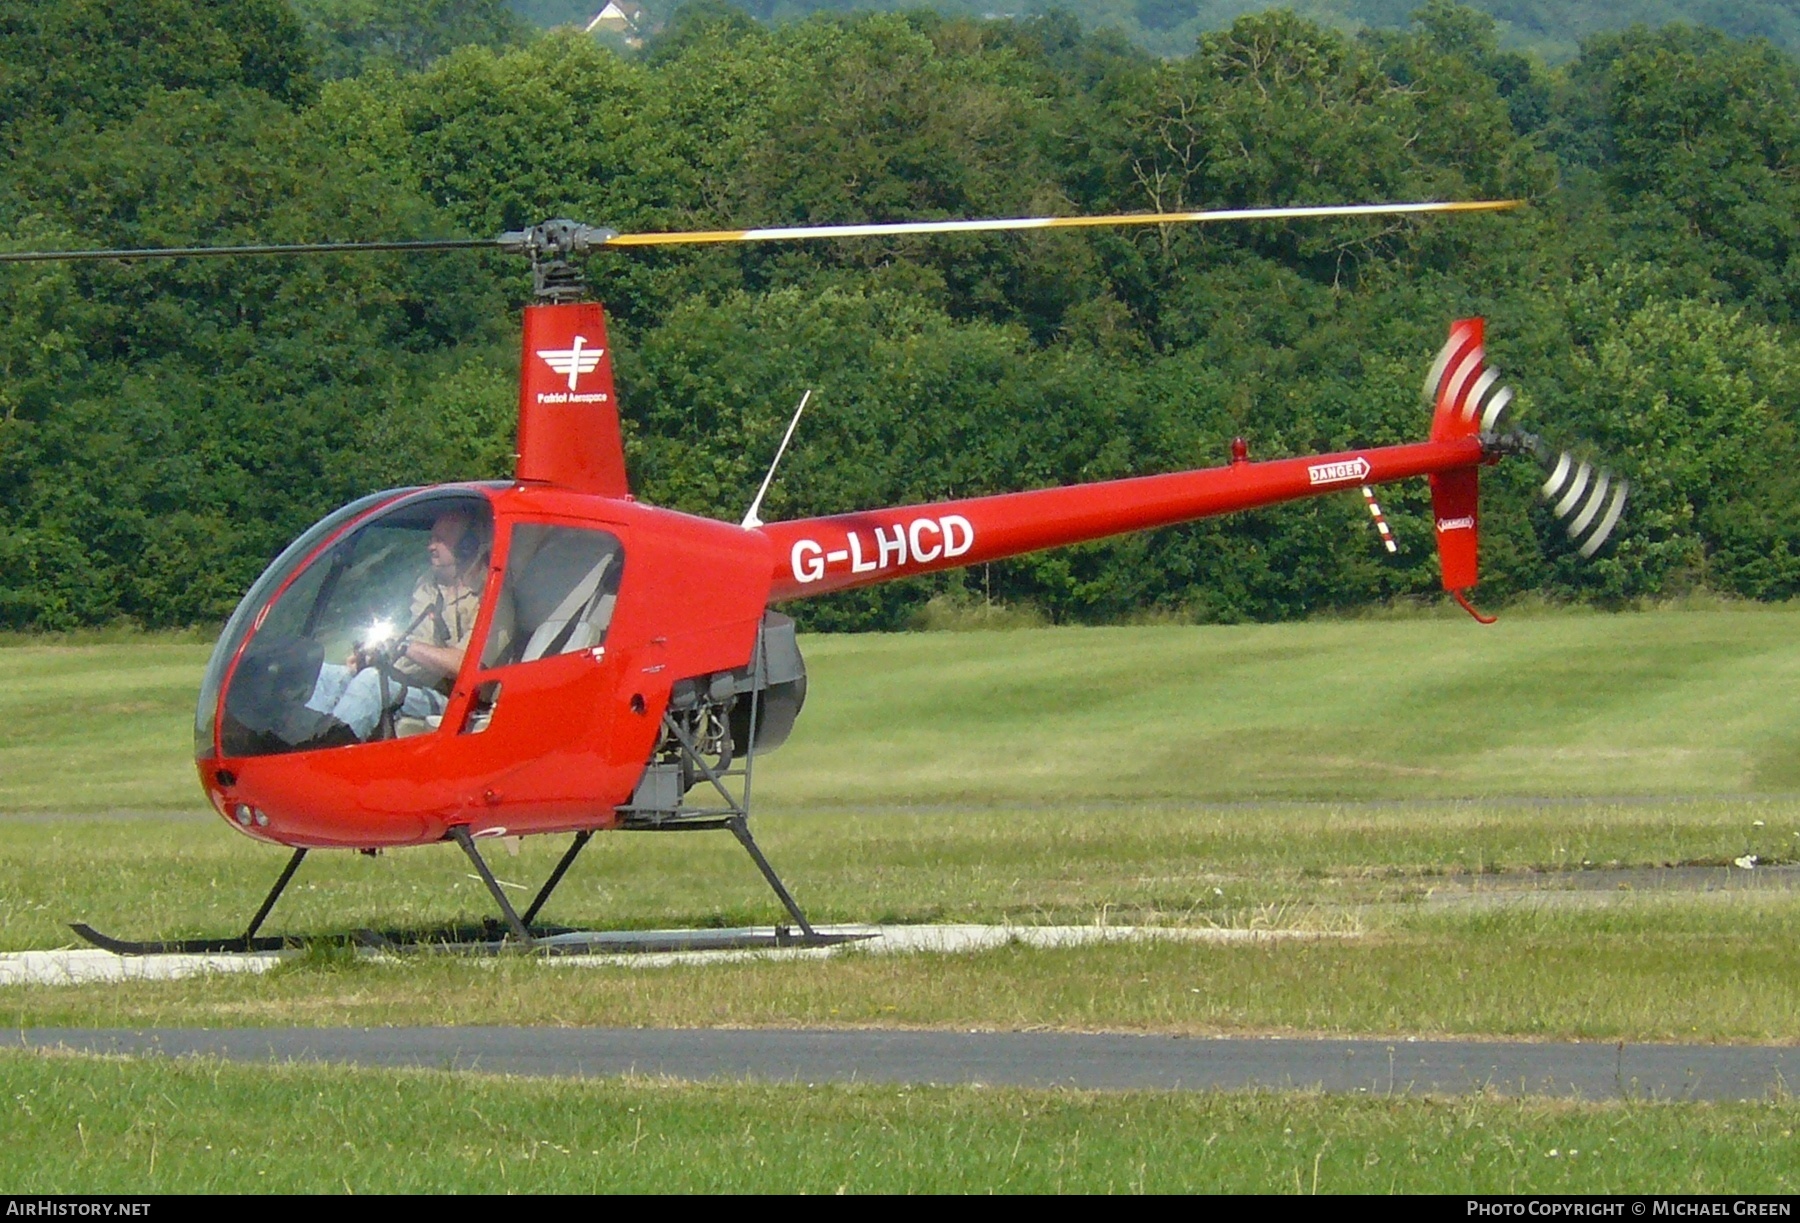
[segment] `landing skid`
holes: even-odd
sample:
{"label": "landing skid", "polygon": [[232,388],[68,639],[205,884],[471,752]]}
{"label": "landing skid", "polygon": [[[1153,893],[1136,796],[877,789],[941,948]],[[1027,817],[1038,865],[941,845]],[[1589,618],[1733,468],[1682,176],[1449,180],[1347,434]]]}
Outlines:
{"label": "landing skid", "polygon": [[280,937],[257,937],[257,932],[305,858],[309,850],[302,848],[296,850],[242,935],[235,938],[183,940],[168,942],[134,942],[105,936],[84,923],[72,923],[71,929],[83,939],[103,949],[122,955],[177,954],[225,954],[275,951],[300,944],[296,940]]}
{"label": "landing skid", "polygon": [[255,954],[301,948],[311,943],[347,942],[379,950],[487,953],[510,949],[526,949],[553,955],[612,954],[677,951],[825,947],[872,936],[860,934],[820,933],[811,926],[754,841],[742,816],[721,821],[738,837],[797,924],[758,928],[640,931],[590,931],[532,923],[593,833],[585,831],[577,835],[523,916],[516,911],[465,828],[452,828],[451,837],[470,859],[502,913],[502,920],[489,919],[480,924],[403,931],[362,929],[338,936],[258,936],[257,932],[308,852],[297,849],[243,935],[232,938],[136,941],[111,937],[84,923],[73,923],[70,928],[87,943],[122,956]]}
{"label": "landing skid", "polygon": [[[484,925],[409,931],[356,930],[346,935],[152,941],[133,941],[113,938],[79,922],[70,927],[90,944],[122,956],[251,954],[301,949],[310,944],[349,944],[377,951],[493,955],[523,947],[499,921]],[[801,933],[784,924],[769,928],[632,931],[585,931],[553,926],[531,926],[530,951],[551,956],[605,955],[827,947],[874,937],[864,933]]]}
{"label": "landing skid", "polygon": [[289,937],[206,939],[143,942],[120,939],[101,933],[85,923],[71,923],[71,928],[80,938],[97,947],[121,956],[139,956],[169,954],[239,954],[277,951],[303,946],[303,940]]}
{"label": "landing skid", "polygon": [[[652,931],[588,931],[533,928],[532,952],[552,956],[610,955],[801,948],[823,948],[876,937],[871,933],[800,933],[783,924],[770,928],[656,930]],[[427,941],[408,943],[396,940],[396,936],[363,931],[356,935],[359,944],[373,949],[401,951],[423,950],[482,954],[513,950],[521,946],[514,940],[498,937],[458,942]]]}

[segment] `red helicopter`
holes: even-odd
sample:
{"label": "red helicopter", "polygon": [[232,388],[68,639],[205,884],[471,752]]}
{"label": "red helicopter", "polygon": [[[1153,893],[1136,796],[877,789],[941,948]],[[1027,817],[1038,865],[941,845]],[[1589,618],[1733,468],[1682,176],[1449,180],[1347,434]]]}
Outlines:
{"label": "red helicopter", "polygon": [[[1425,384],[1434,411],[1426,441],[1253,463],[1240,439],[1225,467],[765,524],[757,516],[768,479],[742,523],[718,522],[641,503],[629,491],[604,312],[586,296],[578,258],[603,249],[644,245],[1495,210],[1516,200],[858,225],[631,235],[559,220],[487,240],[11,253],[0,262],[496,247],[531,258],[537,302],[525,308],[515,479],[378,492],[331,513],[288,547],[249,589],[218,639],[199,692],[195,747],[201,784],[220,816],[245,835],[293,850],[289,863],[240,937],[132,943],[74,924],[82,938],[121,953],[255,951],[292,944],[257,932],[310,849],[371,851],[455,841],[483,879],[505,923],[419,938],[362,934],[369,942],[513,943],[563,952],[663,944],[534,924],[552,893],[595,831],[727,829],[745,846],[799,931],[695,933],[678,945],[820,945],[844,937],[816,932],[758,847],[747,826],[754,759],[787,739],[807,693],[793,622],[772,604],[1292,500],[1362,489],[1385,532],[1370,486],[1417,476],[1429,477],[1444,589],[1481,621],[1466,592],[1477,583],[1478,470],[1508,455],[1530,453],[1552,469],[1542,491],[1584,555],[1592,556],[1620,521],[1626,483],[1502,426],[1511,393],[1484,362],[1482,320],[1457,321]],[[523,913],[514,908],[478,850],[483,838],[572,833],[569,849]]]}

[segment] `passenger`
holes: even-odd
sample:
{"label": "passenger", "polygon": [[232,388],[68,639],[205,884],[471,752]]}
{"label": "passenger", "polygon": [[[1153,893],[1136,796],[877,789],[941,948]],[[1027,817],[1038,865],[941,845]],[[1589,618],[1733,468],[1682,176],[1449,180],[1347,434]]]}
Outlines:
{"label": "passenger", "polygon": [[[427,548],[428,569],[413,591],[407,628],[391,641],[362,643],[341,665],[325,663],[306,708],[325,716],[324,726],[306,747],[325,747],[369,740],[387,713],[421,720],[442,714],[473,633],[492,554],[488,525],[468,508],[446,510],[434,522]],[[515,631],[509,605],[498,606],[489,638],[504,652]]]}

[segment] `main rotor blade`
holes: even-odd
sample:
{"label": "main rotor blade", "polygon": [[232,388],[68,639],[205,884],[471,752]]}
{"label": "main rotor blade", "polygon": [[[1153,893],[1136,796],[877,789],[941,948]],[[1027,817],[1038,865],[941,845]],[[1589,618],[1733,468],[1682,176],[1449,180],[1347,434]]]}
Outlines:
{"label": "main rotor blade", "polygon": [[[563,257],[601,246],[619,247],[847,238],[873,236],[1273,220],[1322,219],[1363,216],[1496,211],[1522,207],[1524,200],[1494,200],[1279,207],[1167,213],[905,222],[779,227],[733,230],[622,234],[566,222],[550,222],[538,229],[561,226],[572,230],[573,238],[553,241]],[[245,245],[234,246],[43,251],[0,251],[0,264],[13,263],[295,255],[367,252],[437,251],[491,248],[530,251],[536,230],[504,234],[496,238]]]}
{"label": "main rotor blade", "polygon": [[454,250],[498,247],[499,239],[446,239],[367,242],[168,248],[0,252],[0,263],[91,261],[111,259],[164,259],[274,255],[295,255],[355,252]]}
{"label": "main rotor blade", "polygon": [[1014,218],[779,227],[735,230],[624,234],[606,240],[605,245],[615,247],[821,239],[995,231],[1346,217],[1404,214],[1497,211],[1523,206],[1524,200],[1392,203],[1388,204],[1309,206],[1092,216]]}

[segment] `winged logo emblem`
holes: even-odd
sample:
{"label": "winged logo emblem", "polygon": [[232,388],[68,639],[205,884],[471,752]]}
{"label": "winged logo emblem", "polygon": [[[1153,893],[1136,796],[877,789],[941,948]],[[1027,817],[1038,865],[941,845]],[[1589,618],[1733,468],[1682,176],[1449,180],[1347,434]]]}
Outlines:
{"label": "winged logo emblem", "polygon": [[604,348],[585,349],[586,336],[576,335],[571,348],[538,350],[536,354],[556,373],[567,377],[569,391],[575,392],[579,376],[592,372],[597,368],[604,353]]}

